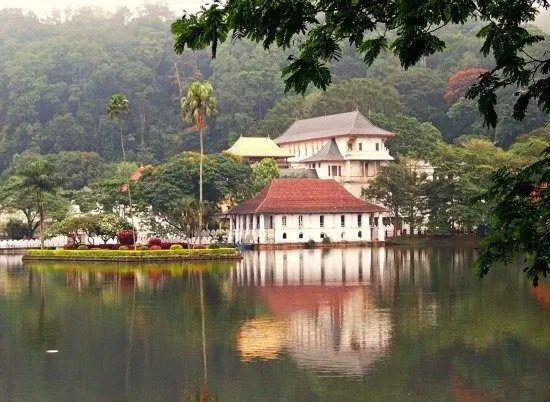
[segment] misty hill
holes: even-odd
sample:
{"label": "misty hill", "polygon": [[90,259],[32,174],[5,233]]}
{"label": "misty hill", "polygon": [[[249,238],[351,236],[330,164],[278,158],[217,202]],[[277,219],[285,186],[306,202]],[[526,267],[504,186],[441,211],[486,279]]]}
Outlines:
{"label": "misty hill", "polygon": [[[444,52],[425,59],[420,66],[403,71],[391,54],[385,54],[368,69],[352,47],[346,48],[341,60],[331,66],[335,83],[325,94],[311,89],[305,98],[285,93],[280,72],[292,51],[265,50],[259,45],[244,41],[223,44],[213,62],[208,51],[174,54],[169,27],[176,16],[163,5],[146,5],[135,15],[123,8],[113,15],[97,8],[84,8],[66,14],[58,13],[43,21],[19,10],[0,10],[0,172],[8,167],[14,155],[28,150],[48,154],[66,151],[93,151],[107,161],[117,160],[120,155],[117,126],[106,117],[105,108],[109,96],[116,92],[124,93],[130,101],[131,113],[123,129],[131,160],[144,163],[161,161],[181,151],[197,148],[198,138],[181,118],[179,100],[190,82],[198,78],[209,79],[213,84],[219,104],[219,114],[207,133],[206,150],[217,151],[225,148],[240,135],[279,135],[294,119],[359,109],[377,123],[393,130],[417,130],[424,123],[450,141],[462,135],[485,135],[504,146],[510,145],[516,137],[544,125],[548,117],[533,108],[523,123],[513,122],[509,116],[514,94],[513,88],[501,94],[502,103],[499,107],[503,117],[495,131],[484,128],[475,103],[461,97],[470,80],[466,80],[457,96],[448,96],[448,81],[451,76],[460,83],[461,72],[476,68],[490,68],[493,60],[484,58],[479,54],[480,42],[475,36],[481,25],[473,22],[461,27],[447,27],[441,33],[448,46]],[[542,53],[548,44],[544,42],[533,49],[533,54]]]}

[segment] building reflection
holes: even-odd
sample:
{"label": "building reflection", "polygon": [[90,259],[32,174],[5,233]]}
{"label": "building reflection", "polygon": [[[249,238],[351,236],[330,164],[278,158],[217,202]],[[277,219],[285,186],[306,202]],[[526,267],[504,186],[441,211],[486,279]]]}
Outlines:
{"label": "building reflection", "polygon": [[[237,287],[244,287],[254,292],[275,317],[262,319],[255,319],[244,322],[238,336],[238,346],[243,360],[276,358],[280,353],[287,353],[301,366],[326,371],[355,375],[363,374],[375,362],[390,353],[394,328],[391,306],[396,302],[395,292],[400,282],[409,282],[418,288],[418,295],[430,282],[430,271],[428,257],[425,249],[400,250],[380,247],[334,250],[304,250],[251,252],[246,254],[233,273],[232,279]],[[435,320],[435,305],[430,308],[420,306],[422,311],[434,311],[434,316],[418,318],[426,323]],[[418,304],[435,303],[433,298],[417,297]]]}
{"label": "building reflection", "polygon": [[22,263],[20,254],[0,254],[0,297],[16,297],[22,294],[29,287],[29,277],[27,272]]}

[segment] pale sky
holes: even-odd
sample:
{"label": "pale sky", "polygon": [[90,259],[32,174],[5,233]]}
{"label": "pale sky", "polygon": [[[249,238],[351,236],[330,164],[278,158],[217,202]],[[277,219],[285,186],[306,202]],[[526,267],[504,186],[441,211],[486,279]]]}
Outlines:
{"label": "pale sky", "polygon": [[[93,5],[102,7],[111,11],[115,11],[118,6],[125,6],[132,10],[137,8],[144,3],[157,3],[157,1],[135,0],[0,0],[0,9],[5,8],[20,8],[35,12],[40,18],[48,15],[50,11],[57,9],[62,11],[69,5],[73,8],[77,8],[81,6],[88,6]],[[167,4],[177,15],[182,14],[182,10],[195,11],[206,1],[200,0],[166,0],[158,2]]]}

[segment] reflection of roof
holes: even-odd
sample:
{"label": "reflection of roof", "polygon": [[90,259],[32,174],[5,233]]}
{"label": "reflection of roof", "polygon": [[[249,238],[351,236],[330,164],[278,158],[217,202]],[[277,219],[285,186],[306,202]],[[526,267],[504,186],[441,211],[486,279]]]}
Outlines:
{"label": "reflection of roof", "polygon": [[308,178],[317,179],[319,178],[316,169],[298,168],[281,168],[280,171],[280,178]]}
{"label": "reflection of roof", "polygon": [[243,361],[249,361],[256,358],[260,359],[269,360],[278,358],[283,345],[284,335],[284,328],[282,323],[274,319],[252,319],[244,322],[239,329],[237,337],[237,345]]}
{"label": "reflection of roof", "polygon": [[258,289],[259,296],[265,301],[270,311],[278,315],[285,316],[297,311],[306,310],[314,310],[321,305],[329,305],[333,307],[337,307],[343,304],[343,302],[349,295],[352,290],[359,288],[358,286],[336,286],[314,285],[306,286],[270,286],[262,287]]}
{"label": "reflection of roof", "polygon": [[243,157],[266,158],[286,158],[291,156],[290,152],[281,149],[272,139],[265,137],[240,137],[229,149],[223,152]]}
{"label": "reflection of roof", "polygon": [[344,159],[337,146],[335,139],[333,138],[326,144],[314,155],[300,161],[302,163],[318,162],[327,161],[343,161]]}
{"label": "reflection of roof", "polygon": [[368,120],[360,113],[360,112],[356,111],[354,112],[344,113],[301,120],[294,122],[287,130],[284,134],[275,140],[276,144],[281,144],[316,139],[323,139],[346,135],[384,137],[393,137],[395,134],[377,127]]}
{"label": "reflection of roof", "polygon": [[365,201],[355,197],[334,180],[306,179],[274,179],[266,188],[253,198],[232,208],[228,213],[233,214],[276,213],[332,213],[387,212],[386,208]]}

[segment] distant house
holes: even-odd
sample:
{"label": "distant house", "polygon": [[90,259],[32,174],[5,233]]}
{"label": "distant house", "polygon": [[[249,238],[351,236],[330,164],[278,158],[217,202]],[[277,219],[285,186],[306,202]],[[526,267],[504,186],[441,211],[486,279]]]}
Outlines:
{"label": "distant house", "polygon": [[223,153],[235,155],[243,158],[250,163],[255,163],[267,158],[271,158],[275,160],[281,168],[288,166],[288,159],[292,156],[289,151],[281,148],[271,139],[267,137],[240,137],[231,147],[223,152]]}
{"label": "distant house", "polygon": [[312,240],[320,242],[328,238],[333,242],[365,242],[385,240],[385,229],[382,218],[387,215],[387,208],[370,203],[355,197],[334,180],[304,179],[275,179],[266,188],[253,198],[236,206],[227,212],[230,223],[229,241],[244,244],[285,244],[302,243]]}
{"label": "distant house", "polygon": [[376,176],[381,166],[394,159],[389,153],[384,143],[387,139],[392,138],[395,134],[374,125],[359,112],[352,112],[300,120],[292,124],[283,135],[274,140],[282,149],[292,155],[288,160],[293,168],[301,168],[314,169],[320,179],[332,179],[340,183],[355,196],[361,196],[362,188],[367,187]]}

